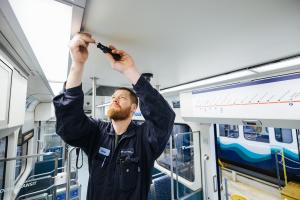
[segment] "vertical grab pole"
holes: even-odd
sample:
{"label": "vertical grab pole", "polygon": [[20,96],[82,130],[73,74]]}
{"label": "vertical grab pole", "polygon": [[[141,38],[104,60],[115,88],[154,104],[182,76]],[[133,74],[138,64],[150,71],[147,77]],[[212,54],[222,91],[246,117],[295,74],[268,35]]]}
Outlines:
{"label": "vertical grab pole", "polygon": [[70,178],[71,172],[71,158],[72,158],[71,154],[74,149],[76,149],[74,146],[68,153],[67,167],[66,176],[67,179],[66,184],[66,200],[69,200],[70,198],[70,182],[71,176]]}
{"label": "vertical grab pole", "polygon": [[171,200],[174,200],[174,189],[173,174],[173,146],[172,148],[173,142],[173,134],[172,132],[170,139],[170,159],[171,157],[170,161],[171,160],[170,164],[171,170]]}
{"label": "vertical grab pole", "polygon": [[[208,198],[208,194],[207,181],[207,174],[204,174],[205,189],[204,191],[205,193],[204,198],[205,196],[205,200],[209,199]],[[207,160],[209,160],[209,157],[206,153],[203,157],[204,163],[204,172],[208,171],[207,170]]]}
{"label": "vertical grab pole", "polygon": [[275,152],[276,167],[276,171],[278,183],[279,190],[281,188],[280,177],[279,168],[278,164],[279,166],[278,156],[278,152]]}
{"label": "vertical grab pole", "polygon": [[96,96],[96,82],[98,78],[96,77],[91,77],[92,81],[92,117],[95,118],[95,110],[96,104],[95,106]]}
{"label": "vertical grab pole", "polygon": [[[54,176],[56,177],[58,173],[58,156],[55,152],[55,167]],[[53,193],[53,198],[57,199],[56,198],[56,194],[57,190],[56,192],[57,187],[55,187]]]}
{"label": "vertical grab pole", "polygon": [[177,158],[178,153],[177,144],[176,146],[177,138],[178,134],[177,133],[174,137],[174,147],[176,151],[175,160],[175,165],[176,181],[176,199],[179,199],[179,193],[178,178],[178,170],[177,166],[178,168],[178,161],[177,163],[178,156]]}
{"label": "vertical grab pole", "polygon": [[224,182],[225,194],[225,200],[230,200],[228,198],[229,194],[228,193],[228,189],[227,178],[224,178]]}

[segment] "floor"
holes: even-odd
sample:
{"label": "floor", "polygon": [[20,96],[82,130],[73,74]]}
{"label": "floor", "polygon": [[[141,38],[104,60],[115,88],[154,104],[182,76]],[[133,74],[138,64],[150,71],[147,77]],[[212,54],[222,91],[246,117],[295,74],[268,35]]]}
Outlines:
{"label": "floor", "polygon": [[[235,175],[231,173],[226,171],[222,171],[223,177],[223,181],[225,177],[227,180],[228,195],[236,194],[244,196],[247,200],[279,200],[280,198],[280,191],[275,187],[265,184],[254,181],[255,180],[245,178],[238,175],[235,176]],[[223,191],[223,196],[225,200],[225,194]],[[230,199],[229,197],[227,198]]]}

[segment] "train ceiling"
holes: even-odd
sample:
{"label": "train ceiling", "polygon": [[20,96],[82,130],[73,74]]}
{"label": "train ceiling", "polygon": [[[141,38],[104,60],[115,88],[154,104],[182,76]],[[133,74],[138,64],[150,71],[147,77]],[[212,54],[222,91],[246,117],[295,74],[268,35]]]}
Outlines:
{"label": "train ceiling", "polygon": [[[249,1],[231,0],[193,0],[187,1],[173,0],[155,1],[127,0],[118,1],[106,0],[89,0],[87,3],[82,27],[84,31],[91,32],[96,39],[106,44],[110,43],[130,53],[133,57],[141,72],[150,72],[154,74],[153,84],[164,88],[249,66],[289,56],[300,54],[300,1],[294,0],[253,0]],[[99,78],[97,84],[109,86],[130,86],[127,80],[118,73],[112,70],[102,54],[93,44],[90,48],[90,55],[84,76],[84,90],[88,91],[91,87],[90,77],[95,76]]]}

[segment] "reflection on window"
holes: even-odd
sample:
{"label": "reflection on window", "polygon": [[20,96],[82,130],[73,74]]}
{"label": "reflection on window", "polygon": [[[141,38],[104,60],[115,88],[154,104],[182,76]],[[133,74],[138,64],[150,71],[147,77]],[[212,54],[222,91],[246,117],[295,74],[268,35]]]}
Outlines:
{"label": "reflection on window", "polygon": [[293,142],[292,133],[292,129],[280,128],[276,128],[274,129],[275,133],[275,137],[276,141],[284,143],[291,143]]}
{"label": "reflection on window", "polygon": [[220,136],[232,138],[238,138],[239,136],[239,132],[238,125],[232,125],[224,124],[220,124],[219,127]]}
{"label": "reflection on window", "polygon": [[[190,128],[188,125],[184,124],[174,124],[172,133],[173,137],[172,153],[173,155],[173,164],[174,168],[173,169],[176,174],[176,170],[178,174],[178,175],[190,181],[194,181],[194,163],[193,136]],[[170,164],[171,166],[170,150],[170,146],[169,141],[164,151],[161,155],[157,160],[158,164],[165,168],[169,170],[171,169]]]}
{"label": "reflection on window", "polygon": [[[25,170],[27,162],[27,159],[17,159],[16,161],[16,165],[15,180],[17,180],[20,175],[21,177],[21,175]],[[26,143],[17,146],[17,152],[16,156],[22,156],[27,155],[28,143],[27,141]]]}
{"label": "reflection on window", "polygon": [[[0,157],[1,159],[6,157],[7,141],[7,137],[5,137],[0,139]],[[4,189],[5,173],[5,162],[0,162],[0,190],[3,189]],[[0,199],[4,198],[3,197],[3,193],[0,193]]]}
{"label": "reflection on window", "polygon": [[[18,140],[16,157],[28,155],[28,144],[29,140],[33,137],[33,130],[31,130],[23,134],[21,129],[18,136]],[[24,172],[26,168],[27,163],[27,159],[25,158],[21,159],[16,159],[15,179],[17,182],[18,180]]]}
{"label": "reflection on window", "polygon": [[48,152],[48,148],[49,149],[57,147],[62,147],[63,145],[63,141],[60,137],[60,136],[56,134],[55,126],[56,122],[52,121],[47,121],[49,122],[43,122],[41,126],[41,134],[43,137],[43,142],[44,152]]}
{"label": "reflection on window", "polygon": [[268,129],[267,127],[263,127],[249,126],[243,126],[244,133],[244,137],[248,140],[250,140],[260,142],[269,143],[269,134]]}

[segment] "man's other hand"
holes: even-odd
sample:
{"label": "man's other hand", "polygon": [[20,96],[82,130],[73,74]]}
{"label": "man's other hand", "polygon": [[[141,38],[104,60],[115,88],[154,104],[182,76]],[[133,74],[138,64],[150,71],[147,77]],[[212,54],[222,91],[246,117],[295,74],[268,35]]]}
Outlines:
{"label": "man's other hand", "polygon": [[121,57],[122,58],[118,61],[114,60],[114,59],[111,54],[107,53],[105,55],[109,61],[111,65],[114,70],[118,71],[123,74],[129,71],[135,70],[136,72],[136,67],[134,61],[131,56],[127,53],[125,51],[116,49],[114,46],[110,45],[109,44],[109,48],[112,49],[112,53],[119,54]]}
{"label": "man's other hand", "polygon": [[72,61],[74,64],[78,64],[83,65],[86,61],[88,57],[88,50],[87,50],[89,43],[95,43],[95,41],[89,33],[77,33],[71,40],[69,44],[70,51],[71,55]]}

